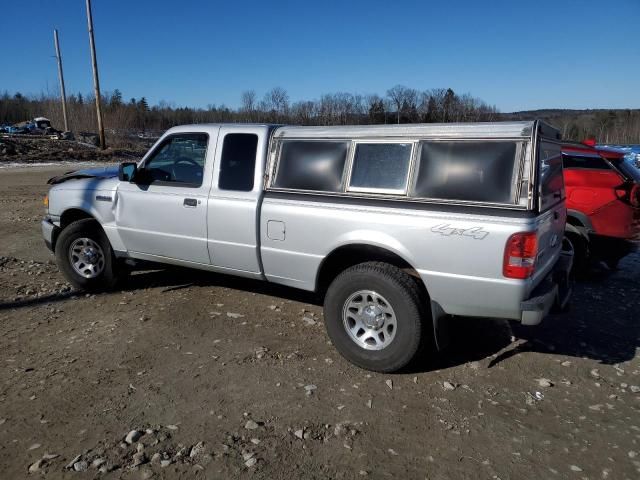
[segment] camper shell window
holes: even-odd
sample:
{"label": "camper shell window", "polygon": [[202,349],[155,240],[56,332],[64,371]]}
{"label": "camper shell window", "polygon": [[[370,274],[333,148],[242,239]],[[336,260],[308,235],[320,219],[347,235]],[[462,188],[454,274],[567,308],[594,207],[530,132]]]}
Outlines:
{"label": "camper shell window", "polygon": [[288,140],[282,142],[276,176],[273,186],[277,188],[331,192],[340,192],[343,188],[343,177],[349,144],[345,141],[328,141]]}
{"label": "camper shell window", "polygon": [[540,142],[538,154],[539,168],[539,210],[544,211],[565,198],[563,170],[563,161],[560,144],[553,142],[544,140]]}
{"label": "camper shell window", "polygon": [[519,173],[519,154],[522,142],[509,141],[424,141],[421,145],[416,167],[416,178],[412,196],[421,198],[511,204],[515,203],[516,183],[513,177]]}
{"label": "camper shell window", "polygon": [[413,143],[356,143],[351,173],[349,191],[389,193],[396,193],[405,194],[410,167],[412,149]]}

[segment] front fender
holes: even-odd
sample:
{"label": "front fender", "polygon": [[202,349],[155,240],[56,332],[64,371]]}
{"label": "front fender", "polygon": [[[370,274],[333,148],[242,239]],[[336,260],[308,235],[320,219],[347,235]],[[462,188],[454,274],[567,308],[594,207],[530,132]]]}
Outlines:
{"label": "front fender", "polygon": [[[115,223],[115,207],[117,199],[117,179],[103,179],[94,178],[79,180],[71,180],[52,188],[49,193],[49,214],[58,217],[63,220],[65,214],[73,210],[84,213],[86,217],[94,218],[102,227],[115,251],[122,251],[126,250],[118,234]],[[61,226],[59,221],[57,226]]]}

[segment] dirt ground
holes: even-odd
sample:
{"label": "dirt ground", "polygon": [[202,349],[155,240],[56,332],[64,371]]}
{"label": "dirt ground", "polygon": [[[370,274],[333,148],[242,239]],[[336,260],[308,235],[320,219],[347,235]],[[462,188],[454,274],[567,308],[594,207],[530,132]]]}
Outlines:
{"label": "dirt ground", "polygon": [[411,372],[395,375],[370,374],[347,363],[333,349],[323,328],[321,307],[307,294],[258,282],[173,268],[136,272],[120,291],[97,295],[77,294],[66,284],[45,247],[39,230],[46,179],[69,168],[0,169],[0,478],[208,478],[274,478],[539,479],[640,479],[640,364],[637,353],[640,339],[640,254],[625,258],[617,272],[599,271],[576,286],[569,314],[549,317],[540,327],[527,328],[501,321],[457,319],[452,324],[452,345],[444,355],[426,359]]}
{"label": "dirt ground", "polygon": [[141,139],[127,142],[117,139],[109,139],[108,148],[102,150],[93,145],[79,141],[65,140],[53,140],[46,137],[32,136],[16,136],[0,135],[0,168],[10,163],[28,164],[72,162],[90,161],[95,162],[109,162],[134,161],[141,158],[150,145],[149,141]]}

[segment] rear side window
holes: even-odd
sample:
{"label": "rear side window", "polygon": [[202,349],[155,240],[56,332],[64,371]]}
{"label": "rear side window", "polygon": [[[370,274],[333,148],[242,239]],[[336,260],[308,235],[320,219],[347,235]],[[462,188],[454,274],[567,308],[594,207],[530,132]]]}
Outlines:
{"label": "rear side window", "polygon": [[349,143],[333,141],[307,141],[291,140],[282,142],[275,181],[273,186],[277,188],[285,188],[316,191],[337,192],[342,191],[342,180]]}
{"label": "rear side window", "polygon": [[258,138],[255,134],[238,133],[236,134],[227,134],[224,139],[221,158],[219,180],[219,189],[223,190],[240,191],[252,191],[254,184],[254,178]]}
{"label": "rear side window", "polygon": [[508,141],[483,142],[469,141],[467,142],[422,142],[418,161],[416,178],[413,196],[435,199],[503,203],[515,203],[514,175],[520,163],[516,161],[516,153],[520,150],[518,142]]}
{"label": "rear side window", "polygon": [[542,141],[539,146],[539,150],[538,154],[539,160],[539,170],[540,174],[539,185],[540,211],[544,211],[559,201],[564,198],[563,160],[560,145],[554,143]]}
{"label": "rear side window", "polygon": [[610,167],[602,157],[598,156],[584,156],[563,154],[563,166],[567,169],[587,169],[610,170]]}
{"label": "rear side window", "polygon": [[389,144],[371,143],[361,143],[356,146],[350,182],[350,190],[357,191],[383,191],[404,193],[406,189],[412,147],[412,143],[393,143]]}

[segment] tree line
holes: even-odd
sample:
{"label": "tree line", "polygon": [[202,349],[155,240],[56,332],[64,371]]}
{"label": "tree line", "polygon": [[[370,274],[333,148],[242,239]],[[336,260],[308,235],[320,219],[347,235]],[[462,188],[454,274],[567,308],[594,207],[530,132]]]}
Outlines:
{"label": "tree line", "polygon": [[[253,122],[327,126],[332,125],[416,123],[476,122],[540,118],[547,120],[561,130],[565,139],[581,140],[592,136],[602,143],[640,143],[640,110],[544,110],[510,113],[500,113],[497,108],[469,94],[460,94],[449,88],[437,88],[422,91],[397,84],[382,95],[374,94],[366,95],[343,92],[324,94],[313,100],[291,101],[287,91],[280,87],[271,88],[260,99],[254,89],[242,92],[238,108],[212,104],[204,108],[178,107],[163,101],[151,106],[145,97],[125,99],[120,89],[105,93],[102,98],[104,124],[108,136],[113,137],[142,133],[157,135],[174,125],[213,122]],[[54,127],[61,128],[63,124],[61,104],[58,97],[53,95],[28,96],[6,92],[0,95],[0,124],[11,124],[41,116],[51,119]],[[77,132],[93,132],[97,131],[94,96],[78,94],[68,95],[67,106],[70,128]]]}
{"label": "tree line", "polygon": [[[286,90],[280,87],[271,88],[260,100],[254,89],[241,93],[239,108],[234,109],[223,105],[210,104],[205,108],[177,107],[163,101],[151,107],[145,97],[126,99],[118,88],[101,96],[105,128],[113,132],[127,131],[146,132],[158,132],[179,124],[214,122],[255,122],[309,125],[334,125],[439,122],[491,121],[497,119],[498,109],[469,94],[459,95],[451,89],[434,89],[422,91],[398,85],[388,90],[385,95],[365,95],[342,92],[321,95],[319,99],[292,102]],[[52,120],[53,126],[63,126],[60,98],[51,95],[25,96],[19,93],[12,95],[6,92],[0,96],[0,124],[12,124],[39,116],[44,116]],[[95,98],[89,95],[73,94],[67,97],[67,108],[70,128],[75,131],[96,131]]]}
{"label": "tree line", "polygon": [[640,109],[606,109],[590,110],[549,109],[520,112],[501,115],[505,119],[518,119],[527,120],[537,118],[542,119],[553,125],[561,131],[563,139],[582,141],[589,138],[594,138],[599,144],[619,144],[623,145],[634,144],[640,144]]}

